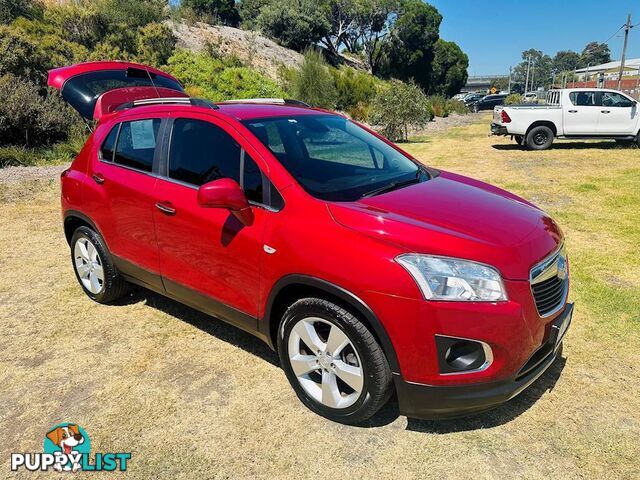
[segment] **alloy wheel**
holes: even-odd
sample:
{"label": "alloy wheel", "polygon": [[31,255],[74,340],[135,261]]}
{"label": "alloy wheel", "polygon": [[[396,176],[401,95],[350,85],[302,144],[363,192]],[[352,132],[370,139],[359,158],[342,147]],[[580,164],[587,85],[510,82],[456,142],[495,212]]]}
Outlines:
{"label": "alloy wheel", "polygon": [[290,365],[300,384],[307,394],[316,401],[329,408],[340,409],[348,408],[358,400],[364,388],[364,373],[361,360],[353,344],[346,334],[336,325],[318,317],[309,317],[298,321],[292,328],[288,342],[288,353]]}
{"label": "alloy wheel", "polygon": [[88,238],[82,237],[76,241],[74,248],[74,264],[79,277],[84,287],[93,294],[98,294],[104,288],[104,273],[103,264],[99,254],[94,244]]}

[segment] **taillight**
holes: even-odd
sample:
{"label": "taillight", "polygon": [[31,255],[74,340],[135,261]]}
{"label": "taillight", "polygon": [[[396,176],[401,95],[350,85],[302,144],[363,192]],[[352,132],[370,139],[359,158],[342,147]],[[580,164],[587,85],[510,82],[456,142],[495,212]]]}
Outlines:
{"label": "taillight", "polygon": [[505,110],[502,110],[501,113],[501,117],[502,123],[510,123],[511,121],[511,119],[508,114]]}

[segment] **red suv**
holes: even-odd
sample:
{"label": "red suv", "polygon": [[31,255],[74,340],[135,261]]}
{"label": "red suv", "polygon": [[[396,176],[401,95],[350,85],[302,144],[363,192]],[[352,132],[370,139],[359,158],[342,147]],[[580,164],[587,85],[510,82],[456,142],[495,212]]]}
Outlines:
{"label": "red suv", "polygon": [[452,417],[482,411],[508,401],[536,380],[560,354],[562,340],[571,319],[572,305],[568,303],[568,268],[561,230],[543,211],[513,194],[472,179],[425,166],[376,133],[340,115],[292,101],[250,100],[214,104],[186,96],[179,81],[157,69],[129,63],[97,62],[51,70],[48,82],[84,117],[97,125],[82,151],[62,177],[62,207],[64,227],[78,281],[89,298],[104,304],[118,299],[132,282],[222,319],[257,336],[277,350],[284,371],[300,400],[314,412],[341,423],[360,423],[375,414],[395,392],[401,413],[417,418]]}

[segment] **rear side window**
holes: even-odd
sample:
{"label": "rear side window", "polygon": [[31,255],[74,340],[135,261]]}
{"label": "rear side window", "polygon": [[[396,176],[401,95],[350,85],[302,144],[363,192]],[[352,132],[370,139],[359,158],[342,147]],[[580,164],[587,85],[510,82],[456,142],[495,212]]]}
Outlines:
{"label": "rear side window", "polygon": [[210,123],[192,119],[178,119],[174,122],[169,161],[169,177],[176,180],[199,186],[219,178],[231,178],[240,183],[240,161],[241,149],[238,143],[222,129]]}
{"label": "rear side window", "polygon": [[602,105],[609,107],[633,107],[633,102],[629,99],[621,94],[614,92],[602,92]]}
{"label": "rear side window", "polygon": [[597,92],[591,91],[581,91],[579,92],[571,92],[569,95],[571,103],[575,106],[599,106],[598,98]]}
{"label": "rear side window", "polygon": [[120,125],[114,126],[106,138],[102,145],[100,152],[102,160],[113,161],[114,152]]}
{"label": "rear side window", "polygon": [[114,161],[117,164],[125,166],[146,172],[152,172],[153,161],[158,134],[161,122],[161,119],[146,119],[130,122],[126,122],[121,125],[120,132],[118,136],[117,145]]}

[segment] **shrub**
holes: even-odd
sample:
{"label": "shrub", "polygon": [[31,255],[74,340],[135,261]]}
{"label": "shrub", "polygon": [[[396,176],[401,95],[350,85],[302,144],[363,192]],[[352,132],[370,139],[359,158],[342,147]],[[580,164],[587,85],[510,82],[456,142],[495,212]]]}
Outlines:
{"label": "shrub", "polygon": [[378,82],[375,77],[367,73],[358,71],[352,68],[346,67],[338,69],[331,69],[336,87],[337,92],[336,109],[348,112],[354,116],[351,111],[358,105],[361,105],[357,110],[361,109],[363,105],[369,104],[375,95]]}
{"label": "shrub", "polygon": [[257,21],[258,27],[268,36],[274,39],[287,48],[301,51],[315,44],[330,31],[330,24],[320,3],[312,0],[302,0],[298,1],[287,0],[280,2],[270,3],[261,8]]}
{"label": "shrub", "polygon": [[34,8],[33,1],[29,0],[0,0],[0,24],[9,24],[15,19],[21,16],[29,16],[32,12]]}
{"label": "shrub", "polygon": [[240,21],[240,16],[234,0],[182,0],[180,4],[181,8],[189,9],[198,17],[202,20],[208,23],[220,23],[231,26],[237,26]]}
{"label": "shrub", "polygon": [[291,92],[295,98],[314,106],[331,109],[336,107],[337,93],[334,79],[322,54],[314,50],[308,50],[305,53],[303,62],[300,69],[293,76],[291,87]]}
{"label": "shrub", "polygon": [[44,17],[46,24],[57,27],[59,34],[67,40],[80,44],[88,48],[92,48],[101,41],[107,34],[109,30],[108,19],[94,8],[91,8],[74,4],[67,4],[58,6],[51,6],[45,10]]}
{"label": "shrub", "polygon": [[443,96],[437,95],[433,95],[435,96],[428,97],[429,104],[434,116],[443,118],[448,116],[449,112],[447,106],[447,100]]}
{"label": "shrub", "polygon": [[38,45],[33,41],[21,30],[5,26],[0,26],[0,64],[0,75],[11,74],[39,85],[43,84],[47,74],[47,70],[53,67]]}
{"label": "shrub", "polygon": [[171,29],[165,24],[152,23],[140,28],[137,39],[137,60],[142,63],[158,67],[166,64],[173,52],[177,40]]}
{"label": "shrub", "polygon": [[32,20],[20,18],[13,22],[12,27],[40,49],[43,59],[46,59],[47,67],[65,65],[82,62],[87,60],[89,56],[88,49],[80,44],[67,40],[64,31],[60,28],[40,20]]}
{"label": "shrub", "polygon": [[213,101],[243,98],[268,97],[278,97],[283,96],[283,92],[274,82],[248,67],[238,67],[232,60],[228,62],[223,59],[215,58],[205,54],[196,54],[183,50],[179,50],[169,59],[166,70],[184,83],[189,94],[195,96],[203,97]]}
{"label": "shrub", "polygon": [[159,23],[168,18],[169,10],[167,0],[96,0],[95,5],[96,11],[104,17],[110,25],[115,25],[120,24],[135,28],[143,26],[152,23]]}
{"label": "shrub", "polygon": [[446,103],[446,108],[449,113],[464,114],[470,113],[468,107],[461,101],[452,99],[448,99]]}
{"label": "shrub", "polygon": [[524,103],[522,95],[518,94],[511,94],[507,96],[505,100],[505,104],[508,105],[520,104]]}
{"label": "shrub", "polygon": [[423,126],[433,118],[433,114],[426,96],[420,88],[414,83],[405,83],[397,80],[393,80],[382,87],[372,101],[370,121],[375,125],[379,126],[382,134],[393,141],[407,141],[410,127],[418,127]]}
{"label": "shrub", "polygon": [[0,77],[0,122],[0,143],[4,144],[23,145],[27,147],[32,147],[50,144],[54,142],[66,139],[68,131],[73,122],[73,111],[53,93],[44,97],[40,96],[38,87],[34,84],[9,74]]}

